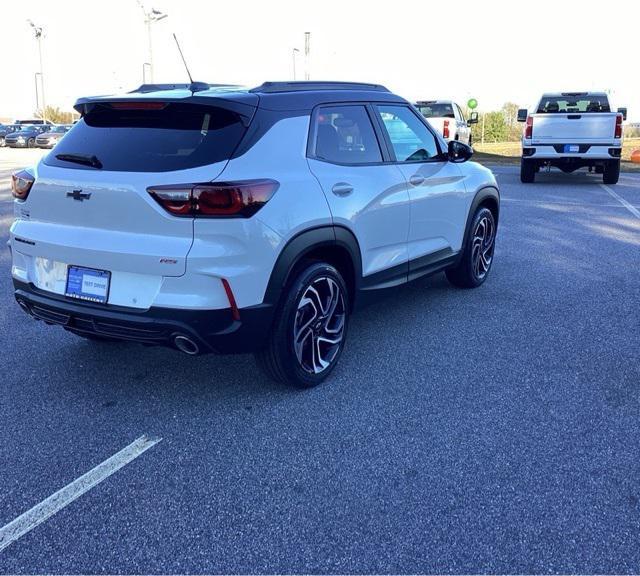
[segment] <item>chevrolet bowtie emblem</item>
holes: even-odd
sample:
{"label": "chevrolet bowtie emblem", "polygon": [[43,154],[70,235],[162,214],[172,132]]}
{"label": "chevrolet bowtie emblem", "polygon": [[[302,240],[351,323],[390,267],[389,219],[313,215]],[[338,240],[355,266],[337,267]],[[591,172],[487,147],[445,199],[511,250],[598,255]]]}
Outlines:
{"label": "chevrolet bowtie emblem", "polygon": [[73,192],[67,192],[66,196],[75,200],[81,201],[86,200],[87,200],[91,197],[91,193],[83,193],[82,190],[73,190]]}

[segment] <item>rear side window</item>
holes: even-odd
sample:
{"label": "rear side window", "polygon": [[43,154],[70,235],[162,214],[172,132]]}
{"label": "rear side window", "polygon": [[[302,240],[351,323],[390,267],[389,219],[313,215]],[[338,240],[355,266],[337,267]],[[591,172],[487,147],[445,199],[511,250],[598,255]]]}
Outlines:
{"label": "rear side window", "polygon": [[377,108],[390,140],[397,162],[419,162],[439,159],[440,153],[435,137],[419,118],[415,115],[411,109],[405,106],[387,105],[379,105]]}
{"label": "rear side window", "polygon": [[181,170],[210,164],[229,159],[246,130],[238,114],[223,108],[181,103],[157,104],[160,109],[131,109],[119,104],[98,104],[76,124],[45,159],[46,164],[68,168],[91,169],[79,164],[61,160],[55,157],[64,154],[69,155],[96,156],[105,171],[159,172]]}
{"label": "rear side window", "polygon": [[582,94],[571,96],[567,95],[559,96],[543,96],[538,107],[537,113],[587,113],[610,112],[610,106],[606,95],[594,95]]}
{"label": "rear side window", "polygon": [[439,117],[450,118],[454,118],[455,116],[453,107],[451,103],[419,103],[415,106],[425,118],[434,118]]}
{"label": "rear side window", "polygon": [[369,116],[365,107],[361,105],[346,105],[320,108],[316,116],[315,135],[315,157],[334,163],[351,165],[382,162],[382,154]]}

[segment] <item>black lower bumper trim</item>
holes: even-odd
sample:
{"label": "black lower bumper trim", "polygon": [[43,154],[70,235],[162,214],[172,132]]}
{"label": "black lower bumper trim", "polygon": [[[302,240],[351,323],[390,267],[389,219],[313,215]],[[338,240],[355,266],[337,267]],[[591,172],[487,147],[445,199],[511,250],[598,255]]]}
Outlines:
{"label": "black lower bumper trim", "polygon": [[175,347],[174,340],[177,335],[186,336],[198,344],[199,351],[222,353],[247,353],[260,349],[265,343],[270,330],[273,317],[273,306],[265,304],[240,309],[240,321],[233,320],[231,309],[205,310],[171,309],[154,307],[141,311],[115,306],[80,302],[55,294],[51,294],[38,289],[31,285],[14,280],[15,298],[23,310],[35,318],[50,324],[59,325],[71,332],[137,342],[152,345]]}

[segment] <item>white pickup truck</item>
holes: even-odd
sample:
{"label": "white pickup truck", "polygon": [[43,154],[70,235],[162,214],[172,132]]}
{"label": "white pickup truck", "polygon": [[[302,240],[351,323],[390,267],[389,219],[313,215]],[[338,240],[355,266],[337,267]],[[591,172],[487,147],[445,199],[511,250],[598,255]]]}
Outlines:
{"label": "white pickup truck", "polygon": [[471,146],[472,144],[471,125],[478,122],[478,113],[473,111],[467,121],[462,110],[455,102],[448,100],[431,100],[429,101],[419,101],[415,103],[415,106],[422,115],[429,123],[447,142],[453,140],[462,142]]}
{"label": "white pickup truck", "polygon": [[612,113],[607,94],[602,92],[563,92],[543,94],[532,114],[526,109],[518,110],[518,121],[525,123],[522,140],[521,180],[524,184],[534,182],[536,173],[543,167],[556,167],[564,172],[569,173],[583,167],[602,175],[605,184],[614,184],[618,182],[623,137],[622,124],[626,116],[626,108],[621,108]]}

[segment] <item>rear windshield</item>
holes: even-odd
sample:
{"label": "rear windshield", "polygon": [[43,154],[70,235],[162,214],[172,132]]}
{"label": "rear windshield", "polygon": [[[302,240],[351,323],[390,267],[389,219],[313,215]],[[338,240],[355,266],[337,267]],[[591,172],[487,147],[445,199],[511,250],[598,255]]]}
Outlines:
{"label": "rear windshield", "polygon": [[223,108],[181,103],[168,103],[160,109],[123,109],[107,104],[97,105],[76,124],[69,131],[52,152],[44,160],[46,164],[69,168],[96,169],[56,158],[62,154],[96,157],[104,170],[115,171],[158,172],[181,170],[211,164],[228,159],[244,134],[245,128],[238,114]]}
{"label": "rear windshield", "polygon": [[421,114],[426,118],[438,117],[453,118],[455,117],[452,105],[449,103],[435,103],[431,104],[418,104],[417,107]]}
{"label": "rear windshield", "polygon": [[610,112],[610,106],[606,95],[578,95],[576,96],[557,96],[543,97],[540,102],[537,113],[587,113]]}

